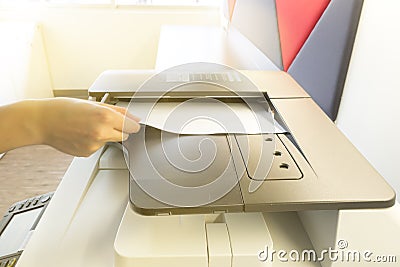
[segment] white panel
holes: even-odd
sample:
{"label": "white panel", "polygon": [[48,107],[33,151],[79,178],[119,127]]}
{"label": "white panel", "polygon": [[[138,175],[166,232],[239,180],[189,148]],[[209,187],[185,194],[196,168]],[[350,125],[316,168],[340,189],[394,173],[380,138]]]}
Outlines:
{"label": "white panel", "polygon": [[399,158],[400,144],[399,138],[400,134],[400,107],[399,103],[400,95],[400,86],[399,71],[400,55],[399,51],[400,43],[400,18],[398,12],[400,8],[400,0],[384,0],[380,1],[370,0],[365,0],[351,60],[337,120],[337,125],[371,163],[388,181],[400,194],[400,169],[397,162]]}
{"label": "white panel", "polygon": [[[299,212],[299,216],[318,256],[321,257],[323,250],[337,251],[323,255],[324,261],[320,262],[322,267],[335,267],[378,266],[382,265],[393,266],[398,266],[398,262],[400,258],[400,249],[398,245],[400,237],[400,205],[396,203],[393,207],[381,209],[354,209],[334,211],[305,211]],[[384,263],[378,261],[385,259],[389,262]]]}
{"label": "white panel", "polygon": [[224,223],[206,223],[207,243],[208,247],[209,267],[231,267],[231,257],[232,257],[229,237],[226,224]]}
{"label": "white panel", "polygon": [[266,246],[273,250],[273,241],[265,221],[262,213],[228,213],[224,214],[225,220],[228,230],[231,244],[232,254],[232,267],[264,266],[272,266],[272,262],[263,262],[258,259],[259,250],[261,250]]}
{"label": "white panel", "polygon": [[4,104],[13,101],[28,98],[34,98],[51,97],[53,96],[48,67],[42,38],[41,29],[35,22],[22,22],[10,21],[10,22],[0,22],[0,36],[1,40],[0,45],[0,104]]}
{"label": "white panel", "polygon": [[84,198],[81,202],[74,215],[73,219],[64,233],[62,239],[58,242],[54,252],[47,251],[57,258],[50,266],[66,267],[73,266],[98,267],[107,267],[113,265],[113,242],[119,226],[124,210],[124,206],[128,200],[128,170],[99,170]]}
{"label": "white panel", "polygon": [[242,34],[233,25],[226,31],[221,27],[199,26],[176,26],[166,25],[161,28],[160,37],[157,56],[156,69],[161,70],[181,64],[193,62],[209,62],[227,65],[233,68],[248,70],[279,70],[277,66],[259,49],[246,37]]}
{"label": "white panel", "polygon": [[208,260],[206,238],[205,219],[205,215],[187,215],[165,216],[143,216],[133,211],[128,203],[114,242],[115,258],[114,267],[121,267],[142,266],[151,267],[165,266],[184,267],[189,266],[194,267],[208,267]]}
{"label": "white panel", "polygon": [[[339,217],[337,234],[336,239],[336,249],[342,252],[357,251],[361,253],[360,262],[353,262],[351,258],[348,262],[340,262],[342,261],[333,262],[332,267],[351,267],[374,266],[399,266],[400,256],[400,249],[399,245],[400,235],[400,205],[395,203],[395,206],[384,209],[348,210],[343,210],[339,211]],[[386,262],[378,262],[386,258]],[[365,254],[367,250],[372,254]],[[346,247],[343,249],[340,247]]]}
{"label": "white panel", "polygon": [[99,74],[105,70],[112,69],[153,69],[156,58],[160,29],[163,24],[194,25],[220,25],[220,14],[218,8],[194,7],[148,7],[144,6],[138,7],[115,8],[109,7],[65,7],[40,5],[32,8],[8,9],[0,8],[0,20],[15,19],[25,20],[29,19],[40,21],[43,26],[43,39],[46,50],[54,89],[87,89]]}
{"label": "white panel", "polygon": [[52,200],[48,206],[35,230],[35,232],[27,245],[25,250],[18,263],[19,267],[27,266],[31,267],[38,266],[54,266],[54,262],[62,251],[57,249],[75,215],[83,201],[88,191],[97,171],[97,164],[103,149],[100,149],[91,156],[87,158],[75,158],[65,174]]}
{"label": "white panel", "polygon": [[[305,250],[313,249],[313,246],[296,212],[271,212],[267,213],[263,213],[264,217],[273,240],[273,249],[277,252],[274,256],[270,255],[267,261],[273,261],[273,267],[288,267],[286,266],[295,267],[321,267],[320,262],[290,260],[290,251],[296,251],[301,252]],[[280,250],[286,251],[288,255],[285,255],[283,260],[279,260],[278,254]],[[265,247],[263,251],[267,251]],[[271,249],[270,254],[272,254]]]}
{"label": "white panel", "polygon": [[276,11],[275,0],[236,0],[235,7],[232,18],[232,24],[272,61],[276,66],[277,68],[282,69],[282,63],[280,42]]}

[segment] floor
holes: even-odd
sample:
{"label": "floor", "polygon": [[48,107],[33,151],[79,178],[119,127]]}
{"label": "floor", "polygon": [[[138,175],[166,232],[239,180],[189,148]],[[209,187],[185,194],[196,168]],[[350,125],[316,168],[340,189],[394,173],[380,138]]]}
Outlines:
{"label": "floor", "polygon": [[7,152],[0,160],[0,219],[10,206],[10,205],[18,201],[48,192],[55,191],[65,172],[73,159],[73,156],[67,155],[47,146],[40,145],[20,148]]}

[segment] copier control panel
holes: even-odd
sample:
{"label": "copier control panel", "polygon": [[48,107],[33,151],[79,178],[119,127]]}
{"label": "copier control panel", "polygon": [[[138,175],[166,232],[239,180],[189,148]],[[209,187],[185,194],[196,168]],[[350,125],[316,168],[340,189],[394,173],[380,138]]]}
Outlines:
{"label": "copier control panel", "polygon": [[13,204],[8,210],[0,222],[0,267],[11,267],[15,266],[27,243],[48,204],[53,196],[54,192],[53,192],[23,200]]}

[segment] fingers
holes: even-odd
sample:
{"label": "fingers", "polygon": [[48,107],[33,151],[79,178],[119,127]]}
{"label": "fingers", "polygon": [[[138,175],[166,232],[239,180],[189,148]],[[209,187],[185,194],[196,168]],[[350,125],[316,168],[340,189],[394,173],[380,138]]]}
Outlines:
{"label": "fingers", "polygon": [[104,126],[108,126],[118,131],[127,133],[129,134],[138,132],[140,128],[140,124],[136,121],[138,120],[133,119],[129,116],[125,116],[120,112],[118,112],[123,110],[117,110],[113,108],[114,107],[109,105],[103,104],[105,105],[101,105],[104,110],[106,115],[105,114],[106,119],[104,122]]}
{"label": "fingers", "polygon": [[130,113],[129,113],[127,109],[123,107],[116,106],[103,103],[98,103],[101,105],[112,109],[133,120],[137,122],[140,122],[140,118]]}
{"label": "fingers", "polygon": [[129,135],[129,134],[116,130],[112,130],[109,135],[106,141],[107,142],[117,142],[126,141],[128,139]]}
{"label": "fingers", "polygon": [[102,103],[96,103],[106,112],[104,113],[106,118],[103,122],[103,125],[100,127],[106,127],[103,130],[103,141],[108,142],[117,142],[124,141],[129,138],[129,134],[138,132],[140,129],[139,118],[127,112],[126,108],[110,105]]}
{"label": "fingers", "polygon": [[122,115],[119,116],[120,120],[115,124],[114,125],[114,129],[121,132],[128,133],[126,134],[134,133],[138,132],[140,129],[140,125],[138,122],[127,117],[124,118]]}
{"label": "fingers", "polygon": [[137,121],[135,122],[139,122],[141,119],[134,115],[128,112],[129,111],[125,108],[116,106],[112,106],[113,109],[125,116],[129,117],[131,119]]}
{"label": "fingers", "polygon": [[114,122],[113,126],[115,130],[116,130],[127,133],[134,133],[138,132],[140,128],[140,123],[139,125],[140,118],[137,117],[132,114],[129,113],[126,108],[100,103],[103,106],[115,112],[119,115]]}

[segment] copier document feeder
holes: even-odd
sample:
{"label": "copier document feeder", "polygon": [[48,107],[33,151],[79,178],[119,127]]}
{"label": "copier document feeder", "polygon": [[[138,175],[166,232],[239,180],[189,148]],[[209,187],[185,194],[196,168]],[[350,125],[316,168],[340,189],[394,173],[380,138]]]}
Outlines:
{"label": "copier document feeder", "polygon": [[258,73],[252,81],[252,73],[243,73],[222,65],[207,63],[190,63],[171,68],[150,77],[136,90],[132,89],[136,81],[121,76],[106,85],[100,77],[91,88],[90,94],[98,98],[108,92],[111,101],[125,107],[140,118],[143,126],[139,133],[132,135],[123,143],[127,165],[130,172],[129,200],[133,209],[140,214],[153,215],[230,212],[286,211],[320,209],[387,207],[394,204],[396,194],[385,181],[361,155],[319,108],[289,76],[279,72]]}

